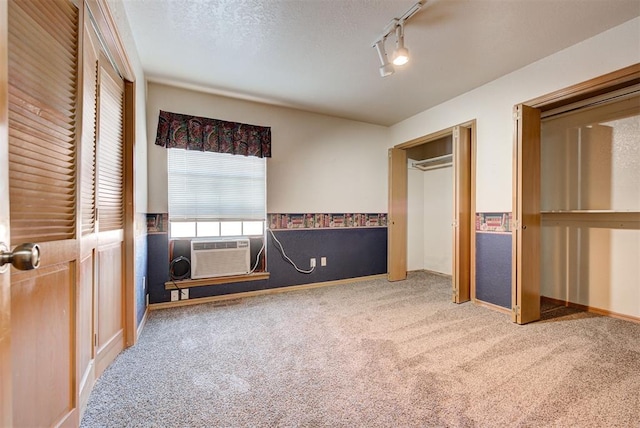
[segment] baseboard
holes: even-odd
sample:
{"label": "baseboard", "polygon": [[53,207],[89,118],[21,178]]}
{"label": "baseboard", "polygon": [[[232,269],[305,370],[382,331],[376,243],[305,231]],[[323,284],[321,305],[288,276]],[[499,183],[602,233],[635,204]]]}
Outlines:
{"label": "baseboard", "polygon": [[386,278],[388,274],[384,274],[372,275],[368,276],[321,282],[316,283],[282,287],[268,289],[237,293],[186,300],[149,304],[149,310],[155,310],[183,306],[229,300],[266,295],[305,290],[323,287],[339,285],[375,279]]}
{"label": "baseboard", "polygon": [[91,360],[88,365],[83,375],[82,375],[79,387],[78,408],[80,421],[84,414],[89,398],[90,394],[92,390],[96,380],[95,373],[95,368],[94,364],[95,360]]}
{"label": "baseboard", "polygon": [[418,269],[414,270],[408,270],[407,273],[427,273],[439,276],[450,278],[452,278],[452,275],[430,270],[428,269]]}
{"label": "baseboard", "polygon": [[137,328],[136,335],[136,343],[139,338],[146,324],[148,318],[149,312],[149,307],[148,304],[145,308],[145,311],[142,319]]}
{"label": "baseboard", "polygon": [[489,309],[509,315],[511,315],[512,311],[511,309],[507,308],[494,304],[482,301],[477,299],[472,299],[473,303],[479,306],[485,307]]}
{"label": "baseboard", "polygon": [[612,311],[598,308],[586,305],[583,305],[571,302],[565,300],[552,298],[544,296],[541,296],[541,300],[555,305],[559,305],[583,311],[588,312],[632,322],[640,323],[640,317],[617,313]]}
{"label": "baseboard", "polygon": [[94,361],[95,369],[95,378],[98,379],[107,367],[112,363],[115,358],[124,348],[124,330],[120,330],[101,347],[96,352],[96,356]]}

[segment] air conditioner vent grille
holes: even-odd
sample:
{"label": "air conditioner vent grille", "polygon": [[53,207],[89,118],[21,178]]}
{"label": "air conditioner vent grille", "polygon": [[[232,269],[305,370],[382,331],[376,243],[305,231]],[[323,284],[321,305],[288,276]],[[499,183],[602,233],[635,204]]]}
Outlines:
{"label": "air conditioner vent grille", "polygon": [[192,273],[191,278],[193,279],[246,274],[250,272],[250,247],[248,239],[244,239],[230,240],[227,239],[223,240],[199,241],[192,241],[191,248],[191,263]]}
{"label": "air conditioner vent grille", "polygon": [[249,246],[249,240],[220,240],[218,241],[196,241],[192,242],[192,247],[194,251],[205,250],[221,249],[242,248]]}

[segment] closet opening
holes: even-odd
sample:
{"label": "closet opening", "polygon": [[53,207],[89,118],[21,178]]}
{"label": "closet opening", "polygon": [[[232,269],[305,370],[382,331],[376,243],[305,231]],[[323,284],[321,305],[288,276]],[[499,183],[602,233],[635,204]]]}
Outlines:
{"label": "closet opening", "polygon": [[407,270],[425,270],[452,276],[452,301],[459,304],[474,298],[474,256],[475,228],[472,222],[472,214],[475,208],[475,196],[473,177],[475,137],[475,120],[406,142],[390,149],[389,160],[389,281],[405,279]]}
{"label": "closet opening", "polygon": [[514,177],[514,216],[512,302],[513,321],[522,324],[541,319],[541,301],[548,307],[553,305],[570,306],[597,313],[633,320],[640,321],[640,270],[637,263],[640,247],[640,152],[640,64],[632,66],[517,106]]}

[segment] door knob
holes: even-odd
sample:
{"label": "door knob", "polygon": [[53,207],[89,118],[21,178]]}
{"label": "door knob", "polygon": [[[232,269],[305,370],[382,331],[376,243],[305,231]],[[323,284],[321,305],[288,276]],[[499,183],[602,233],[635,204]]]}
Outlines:
{"label": "door knob", "polygon": [[4,243],[0,243],[0,268],[4,266],[8,263],[12,264],[17,270],[27,270],[38,269],[40,262],[40,248],[37,244],[29,243],[24,243],[17,246],[12,251],[8,251],[8,247]]}

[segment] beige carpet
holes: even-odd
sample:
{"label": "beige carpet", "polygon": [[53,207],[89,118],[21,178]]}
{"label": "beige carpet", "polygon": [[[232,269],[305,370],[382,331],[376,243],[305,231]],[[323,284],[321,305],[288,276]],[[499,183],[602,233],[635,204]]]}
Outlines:
{"label": "beige carpet", "polygon": [[469,303],[457,305],[450,303],[449,278],[416,272],[405,281],[393,283],[380,280],[246,299],[224,305],[206,304],[152,312],[138,345],[122,353],[97,382],[81,425],[85,427],[329,427],[640,427],[640,324],[564,309],[545,308],[545,320],[525,326],[513,325],[508,316]]}

